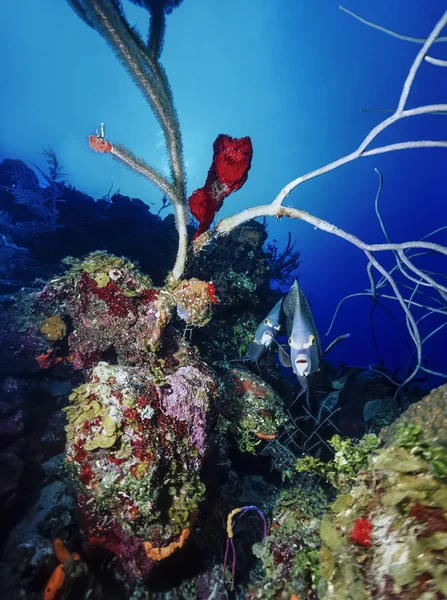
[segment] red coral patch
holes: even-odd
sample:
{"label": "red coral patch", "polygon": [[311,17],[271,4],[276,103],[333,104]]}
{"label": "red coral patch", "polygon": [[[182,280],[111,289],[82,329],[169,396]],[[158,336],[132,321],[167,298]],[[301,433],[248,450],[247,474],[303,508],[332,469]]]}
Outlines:
{"label": "red coral patch", "polygon": [[86,463],[83,468],[80,474],[79,478],[81,482],[85,485],[87,485],[91,483],[91,481],[95,479],[96,475],[95,473],[91,467],[88,463]]}
{"label": "red coral patch", "polygon": [[355,543],[361,546],[366,547],[371,547],[371,534],[373,527],[371,523],[365,518],[361,518],[356,521],[353,529],[350,535],[350,539]]}
{"label": "red coral patch", "polygon": [[227,196],[241,188],[246,181],[251,164],[253,152],[251,141],[249,137],[239,138],[233,138],[227,135],[220,134],[216,139],[213,145],[213,160],[204,187],[195,190],[189,199],[189,207],[193,215],[199,222],[199,226],[195,234],[194,239],[208,229]]}
{"label": "red coral patch", "polygon": [[91,148],[97,152],[102,153],[111,153],[113,147],[111,143],[100,137],[91,135],[89,138],[89,144],[90,148]]}
{"label": "red coral patch", "polygon": [[416,504],[411,508],[410,513],[412,517],[426,525],[427,529],[420,537],[427,537],[437,532],[447,532],[447,522],[442,509],[429,507],[421,504]]}
{"label": "red coral patch", "polygon": [[213,282],[209,282],[208,285],[208,295],[213,303],[214,304],[216,305],[218,302],[216,295],[216,289]]}
{"label": "red coral patch", "polygon": [[[123,295],[123,291],[115,282],[111,281],[104,287],[99,287],[96,281],[83,272],[81,276],[81,286],[82,290],[81,297],[87,298],[87,293],[90,292],[95,296],[104,301],[107,305],[109,313],[120,318],[126,317],[130,313],[135,315],[135,310],[132,299]],[[88,309],[87,300],[85,300],[82,308],[85,313]]]}

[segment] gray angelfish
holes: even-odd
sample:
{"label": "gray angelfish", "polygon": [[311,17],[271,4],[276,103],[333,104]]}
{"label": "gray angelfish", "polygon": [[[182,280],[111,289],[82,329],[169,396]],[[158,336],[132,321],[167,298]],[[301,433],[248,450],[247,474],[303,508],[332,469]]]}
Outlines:
{"label": "gray angelfish", "polygon": [[302,388],[300,395],[309,390],[307,378],[319,370],[321,361],[325,354],[339,342],[349,336],[349,334],[342,335],[331,343],[324,353],[322,350],[320,338],[307,300],[296,279],[291,289],[284,299],[283,308],[286,318],[286,326],[289,339],[290,355],[279,345],[279,358],[282,365],[292,368]]}
{"label": "gray angelfish", "polygon": [[259,362],[267,352],[271,345],[284,330],[284,317],[282,307],[284,298],[281,298],[275,305],[266,317],[257,328],[253,341],[249,344],[247,355],[236,359],[233,359],[229,362],[241,362],[250,361],[255,362],[259,370]]}

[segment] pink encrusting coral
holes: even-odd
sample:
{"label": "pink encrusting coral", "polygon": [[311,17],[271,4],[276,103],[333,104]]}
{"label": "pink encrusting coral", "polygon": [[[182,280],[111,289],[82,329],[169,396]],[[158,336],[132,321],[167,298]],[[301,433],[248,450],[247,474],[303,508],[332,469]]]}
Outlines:
{"label": "pink encrusting coral", "polygon": [[204,186],[194,191],[189,200],[189,207],[193,215],[199,222],[199,226],[195,234],[195,239],[209,228],[216,214],[222,206],[224,199],[233,192],[239,190],[247,179],[253,153],[250,137],[234,138],[221,133],[216,139],[213,145],[213,160]]}
{"label": "pink encrusting coral", "polygon": [[158,388],[158,393],[165,413],[186,424],[189,432],[190,443],[196,448],[200,458],[204,456],[206,449],[206,437],[209,421],[208,398],[210,394],[199,393],[191,397],[191,389],[200,389],[206,382],[211,392],[213,384],[209,375],[193,366],[185,366],[180,368],[167,378],[168,385]]}

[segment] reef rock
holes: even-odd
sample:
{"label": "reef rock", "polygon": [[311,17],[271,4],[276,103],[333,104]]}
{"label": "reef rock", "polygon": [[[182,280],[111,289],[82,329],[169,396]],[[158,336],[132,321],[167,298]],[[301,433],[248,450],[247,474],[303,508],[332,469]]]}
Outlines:
{"label": "reef rock", "polygon": [[384,441],[389,444],[396,436],[397,431],[400,425],[403,421],[419,426],[424,430],[424,438],[435,441],[437,445],[447,447],[447,421],[446,417],[447,401],[447,385],[443,385],[438,388],[433,390],[424,398],[419,402],[412,404],[391,426],[386,428],[381,432],[381,436]]}
{"label": "reef rock", "polygon": [[169,358],[169,364],[161,359],[158,367],[138,367],[116,366],[101,362],[89,372],[86,383],[73,390],[66,411],[69,423],[67,427],[67,459],[79,484],[79,499],[90,544],[99,545],[110,550],[120,558],[124,569],[135,577],[146,577],[156,562],[162,560],[184,545],[193,527],[198,508],[205,491],[200,472],[209,444],[208,433],[215,415],[213,411],[216,388],[212,374],[191,351],[183,349]]}
{"label": "reef rock", "polygon": [[95,252],[80,260],[68,258],[64,261],[72,267],[65,275],[52,279],[37,296],[37,307],[46,315],[41,326],[44,333],[48,328],[48,322],[60,323],[61,318],[68,318],[71,324],[71,329],[68,339],[70,354],[66,357],[62,354],[63,346],[54,342],[50,348],[52,360],[66,358],[76,368],[90,368],[110,352],[115,353],[120,360],[133,364],[140,364],[159,343],[162,330],[169,318],[161,303],[157,303],[159,292],[153,288],[151,281],[145,276],[139,273],[135,266],[121,258],[102,252]]}
{"label": "reef rock", "polygon": [[277,436],[279,428],[287,419],[281,399],[272,388],[259,377],[249,371],[239,368],[229,369],[223,377],[223,386],[226,392],[226,398],[221,408],[221,412],[225,421],[222,426],[227,428],[236,440],[240,450],[249,452],[256,453],[256,447],[264,440],[274,440]]}
{"label": "reef rock", "polygon": [[273,512],[273,517],[269,535],[263,544],[256,544],[253,548],[255,553],[262,561],[265,572],[265,577],[254,585],[250,586],[247,595],[248,600],[279,598],[311,598],[311,592],[318,580],[319,566],[319,551],[321,544],[318,532],[326,501],[324,495],[314,489],[296,488],[282,492],[275,505]]}
{"label": "reef rock", "polygon": [[447,449],[445,445],[446,420],[440,417],[440,409],[444,414],[447,386],[442,386],[414,405],[391,427],[382,433],[388,446],[371,457],[369,468],[359,473],[350,490],[338,496],[323,519],[320,532],[324,545],[320,554],[321,578],[318,597],[328,600],[343,598],[386,600],[441,599],[447,597]]}

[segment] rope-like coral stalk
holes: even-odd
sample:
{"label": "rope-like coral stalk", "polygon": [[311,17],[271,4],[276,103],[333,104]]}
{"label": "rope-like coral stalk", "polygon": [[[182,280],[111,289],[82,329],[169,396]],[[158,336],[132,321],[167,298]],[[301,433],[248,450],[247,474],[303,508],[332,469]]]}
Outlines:
{"label": "rope-like coral stalk", "polygon": [[136,170],[150,179],[170,199],[174,208],[176,224],[179,236],[179,244],[176,261],[172,273],[172,279],[180,279],[186,263],[188,241],[187,236],[188,216],[186,206],[186,182],[182,151],[182,142],[179,124],[169,84],[165,73],[159,62],[165,29],[163,8],[152,8],[148,45],[146,46],[137,32],[128,23],[117,2],[110,0],[67,0],[80,17],[102,35],[115,52],[148,102],[160,124],[164,135],[171,168],[172,181],[168,182],[158,171],[134,156],[124,146],[113,146],[112,154],[131,168]]}

